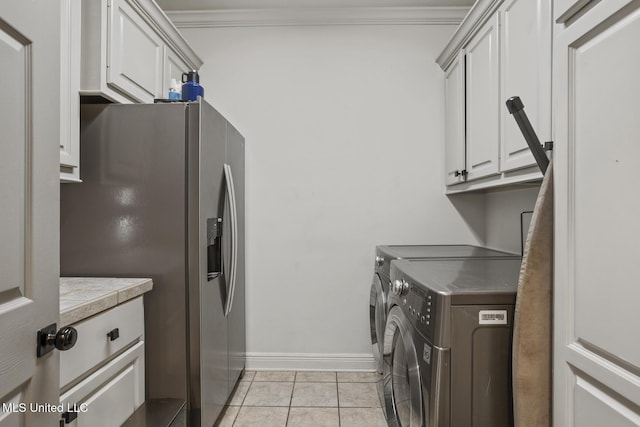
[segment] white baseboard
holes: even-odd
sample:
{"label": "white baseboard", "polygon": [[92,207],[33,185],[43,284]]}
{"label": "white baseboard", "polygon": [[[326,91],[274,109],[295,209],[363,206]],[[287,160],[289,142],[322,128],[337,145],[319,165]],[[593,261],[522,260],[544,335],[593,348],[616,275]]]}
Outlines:
{"label": "white baseboard", "polygon": [[294,370],[298,371],[307,370],[336,371],[375,371],[375,363],[372,355],[364,353],[360,354],[336,354],[314,353],[271,353],[249,352],[246,356],[246,370]]}

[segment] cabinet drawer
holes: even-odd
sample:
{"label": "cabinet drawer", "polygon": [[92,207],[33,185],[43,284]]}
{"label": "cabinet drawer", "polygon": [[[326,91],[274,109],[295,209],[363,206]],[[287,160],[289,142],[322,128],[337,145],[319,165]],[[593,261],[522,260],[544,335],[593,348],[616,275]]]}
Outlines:
{"label": "cabinet drawer", "polygon": [[67,425],[71,427],[118,427],[144,402],[144,343],[140,342],[75,386],[60,398],[65,411],[68,409],[77,411],[77,418]]}
{"label": "cabinet drawer", "polygon": [[[142,296],[73,325],[78,330],[78,337],[76,345],[72,349],[60,353],[60,384],[61,388],[87,371],[97,366],[124,348],[142,337],[144,332],[143,303]],[[118,328],[119,337],[111,341],[108,333]]]}

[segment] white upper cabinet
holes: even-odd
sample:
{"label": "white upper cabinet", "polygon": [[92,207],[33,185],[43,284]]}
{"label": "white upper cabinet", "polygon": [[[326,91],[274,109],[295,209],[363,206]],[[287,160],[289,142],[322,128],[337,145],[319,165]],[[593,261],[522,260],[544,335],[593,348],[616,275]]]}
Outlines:
{"label": "white upper cabinet", "polygon": [[114,102],[125,103],[153,103],[155,98],[168,98],[171,77],[180,81],[182,72],[199,69],[203,63],[168,18],[153,0],[61,0],[61,45],[60,160],[60,178],[62,182],[81,182],[79,133],[80,123],[80,96],[90,97],[94,96]]}
{"label": "white upper cabinet", "polygon": [[465,173],[465,115],[464,111],[465,105],[465,60],[464,53],[462,50],[456,58],[445,74],[445,154],[446,176],[446,184],[449,185],[464,181]]}
{"label": "white upper cabinet", "polygon": [[595,0],[554,0],[554,20],[560,23],[564,23],[571,18],[582,9],[590,3],[595,3]]}
{"label": "white upper cabinet", "polygon": [[162,97],[164,43],[156,33],[134,10],[125,0],[112,0],[108,21],[107,84],[122,92],[131,96],[136,102],[151,103],[153,99]]}
{"label": "white upper cabinet", "polygon": [[497,15],[485,24],[475,35],[465,49],[466,55],[466,153],[467,179],[471,180],[491,175],[497,174],[499,169],[499,86],[498,25]]}
{"label": "white upper cabinet", "polygon": [[[506,108],[506,100],[512,96],[520,96],[525,106],[525,110],[542,143],[549,140],[551,131],[551,0],[477,0],[437,60],[445,73],[446,175],[447,192],[451,193],[489,188],[530,181],[540,180],[542,176],[518,127]],[[454,88],[453,84],[462,73],[463,88]],[[458,160],[462,151],[464,157],[463,161]]]}
{"label": "white upper cabinet", "polygon": [[[167,69],[173,66],[182,68],[181,72],[200,69],[202,62],[175,27],[153,0],[93,0],[82,3],[82,73],[80,91],[82,95],[96,95],[117,102],[128,103],[132,102],[151,103],[156,98],[168,98],[169,78]],[[177,67],[172,73],[178,73]]]}
{"label": "white upper cabinet", "polygon": [[550,4],[548,0],[506,0],[500,8],[501,22],[500,78],[501,86],[500,112],[501,116],[501,153],[500,172],[511,171],[536,164],[535,160],[515,121],[505,107],[505,100],[513,96],[519,96],[524,104],[526,113],[541,142],[549,141],[551,137],[551,32],[552,22]]}
{"label": "white upper cabinet", "polygon": [[60,0],[61,10],[60,38],[61,42],[60,105],[60,179],[67,182],[76,182],[80,181],[79,168],[79,146],[77,142],[79,138],[79,113],[80,68],[81,12],[81,0]]}
{"label": "white upper cabinet", "polygon": [[177,83],[181,85],[182,73],[190,70],[189,66],[172,50],[165,46],[166,52],[164,58],[163,97],[163,98],[167,98],[167,93],[170,86],[171,78],[175,79]]}

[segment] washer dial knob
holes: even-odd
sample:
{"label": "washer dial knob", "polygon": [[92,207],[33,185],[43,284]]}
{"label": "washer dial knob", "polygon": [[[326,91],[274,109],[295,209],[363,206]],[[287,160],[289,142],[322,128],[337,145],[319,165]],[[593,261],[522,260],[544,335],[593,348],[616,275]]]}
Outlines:
{"label": "washer dial knob", "polygon": [[403,279],[402,280],[398,279],[393,282],[392,291],[395,295],[400,296],[406,295],[407,294],[409,289],[409,285],[407,281]]}
{"label": "washer dial knob", "polygon": [[384,257],[378,255],[378,256],[375,257],[375,265],[378,267],[382,266],[384,263]]}

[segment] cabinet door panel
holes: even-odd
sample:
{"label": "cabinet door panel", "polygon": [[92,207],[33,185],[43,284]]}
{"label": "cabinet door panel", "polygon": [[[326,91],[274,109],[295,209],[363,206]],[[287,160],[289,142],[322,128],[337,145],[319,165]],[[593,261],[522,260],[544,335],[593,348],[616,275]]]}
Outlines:
{"label": "cabinet door panel", "polygon": [[[640,35],[640,1],[601,2],[560,34],[555,43],[555,78],[557,114],[554,158],[556,182],[555,233],[555,306],[556,338],[554,356],[554,425],[627,425],[620,420],[634,420],[630,425],[637,425],[640,415],[640,341],[635,338],[640,320],[637,304],[640,299],[640,289],[637,285],[637,238],[640,234],[640,199],[637,188],[637,171],[640,167],[638,100],[640,96],[640,57],[637,46]],[[598,418],[584,419],[581,411],[595,414],[593,407],[598,405],[608,410],[598,411]],[[596,379],[593,387],[578,387],[583,376]]]}
{"label": "cabinet door panel", "polygon": [[108,364],[101,368],[60,396],[60,401],[66,409],[75,405],[80,411],[77,417],[69,426],[88,427],[109,427],[121,425],[144,401],[144,342],[139,342],[120,355]]}
{"label": "cabinet door panel", "polygon": [[471,180],[499,173],[499,98],[498,16],[496,15],[476,34],[467,47],[466,64],[466,163],[468,175],[466,179]]}
{"label": "cabinet door panel", "polygon": [[155,97],[160,97],[162,93],[163,51],[164,46],[162,40],[124,0],[115,0],[112,5],[109,20],[109,26],[107,78],[107,84],[129,94],[138,101],[145,103],[151,103]]}
{"label": "cabinet door panel", "polygon": [[465,169],[465,88],[464,53],[462,50],[457,58],[447,71],[445,77],[445,150],[446,184],[449,185],[464,181],[464,175],[460,172]]}
{"label": "cabinet door panel", "polygon": [[81,55],[81,0],[61,0],[61,54],[60,119],[60,163],[61,181],[76,182],[80,180],[79,167],[79,103]]}
{"label": "cabinet door panel", "polygon": [[188,71],[188,67],[180,58],[176,53],[167,46],[166,49],[163,85],[163,97],[168,97],[168,93],[170,85],[171,79],[175,79],[181,86],[182,73]]}
{"label": "cabinet door panel", "polygon": [[501,152],[500,171],[508,171],[534,165],[535,161],[515,121],[505,107],[505,101],[511,96],[519,96],[523,102],[528,117],[541,142],[551,140],[551,7],[550,0],[509,0],[501,7],[501,46],[500,50],[501,66],[501,93],[500,104],[501,126]]}
{"label": "cabinet door panel", "polygon": [[597,1],[595,0],[554,0],[554,20],[560,23],[564,23],[570,19],[578,12],[590,3]]}

